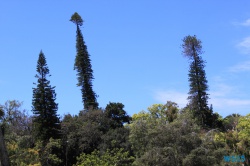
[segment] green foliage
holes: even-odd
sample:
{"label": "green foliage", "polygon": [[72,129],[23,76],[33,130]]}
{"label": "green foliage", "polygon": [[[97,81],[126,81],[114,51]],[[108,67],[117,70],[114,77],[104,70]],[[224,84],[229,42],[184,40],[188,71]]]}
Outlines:
{"label": "green foliage", "polygon": [[82,26],[83,22],[83,21],[80,15],[76,12],[72,15],[72,16],[70,20],[71,21],[77,25],[78,26]]}
{"label": "green foliage", "polygon": [[161,123],[165,124],[166,123],[170,123],[174,121],[177,118],[178,112],[179,111],[177,103],[171,101],[167,101],[167,103],[165,105],[161,104],[155,104],[148,108],[149,111],[151,116],[151,119],[154,119],[159,122],[156,123]]}
{"label": "green foliage", "polygon": [[32,103],[33,107],[32,110],[35,116],[34,117],[33,121],[35,138],[44,141],[42,142],[46,142],[51,138],[58,138],[59,134],[59,127],[60,129],[59,119],[57,115],[58,104],[56,103],[55,102],[56,98],[56,94],[54,88],[56,87],[51,87],[50,85],[50,81],[47,80],[47,76],[49,75],[49,70],[47,66],[46,59],[42,51],[41,51],[39,55],[38,61],[37,64],[37,69],[38,75],[37,73],[36,77],[38,80],[37,87],[33,89],[33,98]]}
{"label": "green foliage", "polygon": [[192,112],[188,109],[180,111],[175,120],[169,123],[165,109],[169,106],[168,104],[164,105],[156,104],[148,108],[149,112],[141,112],[132,116],[132,122],[129,126],[130,130],[130,134],[129,139],[132,145],[132,148],[136,158],[134,165],[178,165],[221,165],[223,162],[223,156],[229,154],[229,152],[226,148],[225,142],[214,138],[218,131],[215,129],[207,131],[201,128],[193,118]]}
{"label": "green foliage", "polygon": [[9,101],[9,100],[5,102],[5,104],[0,106],[4,113],[4,115],[0,121],[0,125],[4,128],[4,134],[6,142],[11,165],[21,165],[21,163],[25,164],[26,163],[36,163],[36,155],[35,155],[31,152],[29,150],[34,142],[32,141],[31,130],[32,123],[31,118],[27,113],[25,110],[21,110],[22,103],[18,101],[14,100]]}
{"label": "green foliage", "polygon": [[43,166],[61,166],[63,162],[62,158],[63,158],[62,154],[62,150],[61,141],[60,139],[56,139],[50,138],[48,143],[44,146],[42,142],[37,142],[37,145],[40,151],[39,153],[40,157],[40,161]]}
{"label": "green foliage", "polygon": [[138,157],[142,156],[145,151],[146,151],[148,143],[149,143],[149,138],[148,140],[149,132],[150,128],[152,127],[149,122],[150,118],[150,114],[143,111],[142,111],[137,114],[134,114],[132,117],[132,122],[129,126],[130,130],[129,140],[132,146],[132,148],[136,156],[137,157]]}
{"label": "green foliage", "polygon": [[169,166],[178,165],[176,158],[175,152],[173,148],[169,147],[165,147],[161,148],[157,147],[158,148],[153,148],[148,151],[140,158],[136,160],[133,164],[133,165],[138,166],[142,166],[140,165],[147,166]]}
{"label": "green foliage", "polygon": [[104,153],[102,154],[98,151],[96,150],[94,151],[90,154],[81,154],[80,157],[77,158],[77,166],[109,166],[113,165],[120,166],[130,166],[132,163],[134,159],[133,157],[129,156],[129,152],[124,152],[124,150],[122,149],[113,149],[112,151],[108,150]]}
{"label": "green foliage", "polygon": [[4,113],[4,116],[1,117],[0,123],[4,129],[6,135],[8,140],[14,140],[19,136],[30,135],[31,133],[31,118],[28,114],[26,110],[21,110],[22,102],[20,102],[16,100],[7,100],[4,105],[0,105],[0,106]]}
{"label": "green foliage", "polygon": [[206,150],[207,149],[205,149],[201,147],[196,149],[194,149],[185,159],[184,158],[183,165],[188,166],[206,166],[215,165],[215,158],[212,156],[208,156],[208,154]]}
{"label": "green foliage", "polygon": [[183,40],[183,45],[182,43],[183,50],[183,54],[189,58],[191,60],[190,64],[189,75],[188,73],[190,86],[189,95],[188,100],[189,98],[189,105],[190,109],[194,112],[194,117],[195,117],[199,120],[201,125],[206,126],[212,127],[213,123],[213,117],[212,112],[208,107],[208,97],[209,99],[207,92],[208,88],[205,70],[204,71],[205,63],[200,55],[201,53],[202,55],[202,48],[201,41],[194,36],[186,36]]}
{"label": "green foliage", "polygon": [[244,140],[250,142],[250,114],[247,115],[239,118],[239,122],[237,126],[238,129],[240,130],[238,134],[240,140]]}
{"label": "green foliage", "polygon": [[91,154],[94,150],[99,149],[101,153],[105,152],[107,149],[114,150],[112,149],[122,148],[127,151],[131,154],[131,147],[128,141],[129,132],[129,128],[124,128],[123,123],[128,122],[129,117],[123,109],[124,105],[120,103],[113,103],[105,110],[96,110],[88,111],[84,110],[80,112],[78,116],[65,115],[65,116],[61,124],[62,128],[62,135],[64,151],[65,156],[67,156],[67,164],[72,165],[76,163],[76,157],[83,153],[87,155],[87,154]]}
{"label": "green foliage", "polygon": [[[150,109],[149,107],[150,113],[146,114],[143,111],[141,116],[136,115],[136,120],[132,119],[131,125],[129,126],[131,130],[130,135],[130,140],[133,149],[136,156],[136,165],[150,165],[150,163],[158,163],[167,161],[172,164],[175,163],[174,165],[181,165],[182,159],[192,150],[201,144],[201,141],[198,134],[199,128],[195,122],[192,119],[188,112],[182,114],[178,116],[176,120],[171,123],[166,123],[166,117],[162,116],[154,116],[156,115],[152,108],[157,108],[157,105],[153,105]],[[156,150],[159,154],[154,154]],[[160,162],[157,158],[161,158]],[[137,118],[141,117],[141,119]]]}
{"label": "green foliage", "polygon": [[132,155],[131,143],[130,145],[129,140],[129,129],[125,127],[126,128],[122,127],[121,128],[111,129],[106,133],[103,135],[102,136],[102,141],[98,148],[102,152],[104,152],[109,149],[121,149],[121,148],[128,152]]}
{"label": "green foliage", "polygon": [[92,80],[94,79],[93,74],[93,72],[91,64],[90,56],[87,50],[87,46],[85,44],[83,36],[79,27],[80,26],[81,26],[83,21],[82,20],[79,14],[76,13],[72,15],[71,20],[72,22],[76,24],[77,28],[76,43],[76,56],[75,61],[74,68],[77,72],[77,76],[78,82],[77,86],[81,87],[82,96],[82,100],[84,105],[84,109],[87,110],[97,109],[98,108],[98,104],[96,100],[97,95],[95,93],[92,88]]}
{"label": "green foliage", "polygon": [[[239,118],[239,122],[236,128],[239,130],[238,135],[239,142],[237,143],[237,147],[240,153],[244,154],[246,158],[246,163],[249,164],[250,164],[250,114],[246,114],[248,115]],[[237,132],[236,130],[235,132]]]}
{"label": "green foliage", "polygon": [[126,123],[130,123],[131,117],[128,115],[127,114],[125,110],[124,109],[124,105],[121,103],[113,103],[111,102],[106,106],[105,111],[105,116],[111,120],[110,123],[110,127],[114,129],[116,128],[123,127],[123,124]]}
{"label": "green foliage", "polygon": [[76,116],[66,115],[63,120],[61,125],[62,127],[63,146],[65,147],[65,155],[67,155],[67,161],[68,165],[72,165],[76,163],[76,157],[83,153],[89,154],[93,151],[98,148],[98,147],[101,142],[101,137],[103,133],[101,130],[102,130],[102,123],[104,115],[102,110],[95,110],[88,112],[86,111],[82,111],[79,116]]}
{"label": "green foliage", "polygon": [[8,143],[8,151],[10,155],[10,157],[11,165],[15,166],[19,166],[23,165],[23,166],[39,164],[40,165],[38,150],[35,146],[35,148],[25,148],[21,147],[17,144],[13,142],[12,143]]}
{"label": "green foliage", "polygon": [[[70,115],[65,115],[63,120],[61,124],[62,130],[63,145],[65,150],[64,152],[66,157],[66,159],[65,163],[67,162],[68,165],[72,165],[76,163],[76,158],[79,154],[80,156],[79,141],[81,135],[78,134],[78,130],[80,130],[82,123],[79,123],[78,117],[76,116],[72,116],[69,114]],[[71,155],[68,155],[69,154]]]}
{"label": "green foliage", "polygon": [[167,109],[166,112],[167,119],[169,123],[173,122],[177,117],[179,109],[178,110],[178,106],[177,103],[169,101],[167,101],[166,105],[165,105]]}
{"label": "green foliage", "polygon": [[223,127],[225,131],[230,130],[235,130],[239,120],[239,118],[242,116],[238,114],[233,114],[226,116],[223,120]]}

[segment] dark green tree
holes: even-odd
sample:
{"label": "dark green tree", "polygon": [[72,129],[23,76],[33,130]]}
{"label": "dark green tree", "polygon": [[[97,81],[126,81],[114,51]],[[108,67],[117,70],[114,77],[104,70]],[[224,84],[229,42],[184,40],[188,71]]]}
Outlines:
{"label": "dark green tree", "polygon": [[76,24],[77,29],[76,34],[77,32],[76,39],[76,50],[77,52],[75,60],[74,68],[77,72],[77,76],[78,82],[77,86],[81,87],[82,96],[82,100],[84,105],[84,110],[96,109],[98,108],[98,104],[96,99],[97,95],[95,93],[92,88],[92,80],[94,79],[93,74],[92,66],[91,63],[90,56],[87,50],[87,46],[85,44],[83,36],[81,32],[80,27],[83,23],[83,21],[80,15],[76,12],[72,15],[72,16],[70,20],[71,21],[75,24]]}
{"label": "dark green tree", "polygon": [[186,36],[183,40],[182,49],[183,47],[183,54],[187,57],[188,57],[190,61],[189,78],[190,87],[188,101],[189,99],[189,106],[192,111],[193,111],[194,115],[200,122],[203,125],[211,126],[212,124],[212,111],[209,109],[208,104],[208,99],[209,99],[207,91],[208,91],[208,87],[207,83],[206,74],[204,69],[205,65],[205,62],[200,55],[203,53],[202,48],[201,41],[194,36]]}
{"label": "dark green tree", "polygon": [[129,122],[133,119],[128,115],[127,115],[126,111],[124,109],[124,105],[121,103],[117,103],[111,102],[108,104],[107,105],[105,109],[105,116],[109,118],[110,120],[110,127],[114,129],[116,128],[123,127],[123,124],[126,123],[131,123]]}
{"label": "dark green tree", "polygon": [[10,166],[10,162],[6,147],[4,137],[4,130],[3,126],[2,121],[4,114],[4,112],[1,106],[0,109],[0,155],[1,153],[0,158],[0,165],[5,166]]}
{"label": "dark green tree", "polygon": [[38,79],[36,88],[33,88],[33,95],[32,106],[33,104],[32,110],[34,115],[35,115],[33,120],[34,126],[34,130],[35,138],[45,143],[49,141],[50,138],[58,138],[60,125],[59,120],[57,113],[58,105],[55,101],[56,99],[56,94],[54,88],[56,87],[51,87],[50,82],[47,78],[49,75],[49,70],[47,66],[46,59],[42,51],[41,51],[39,55],[38,61],[37,64],[37,69],[35,70],[39,73],[35,76]]}

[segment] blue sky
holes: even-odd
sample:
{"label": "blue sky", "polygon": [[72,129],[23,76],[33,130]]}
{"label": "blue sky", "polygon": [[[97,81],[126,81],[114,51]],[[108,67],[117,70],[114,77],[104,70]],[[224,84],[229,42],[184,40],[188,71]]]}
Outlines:
{"label": "blue sky", "polygon": [[122,102],[125,106],[125,110],[131,115],[145,109],[151,105],[158,103],[164,104],[167,100],[175,101],[181,108],[186,105],[189,88],[188,77],[189,62],[182,54],[181,44],[184,37],[188,35],[195,35],[202,41],[203,51],[203,59],[207,61],[206,69],[210,98],[209,103],[213,104],[214,110],[224,117],[235,112],[244,115],[250,112],[250,55],[250,1],[246,0],[237,1],[215,0],[208,1],[192,0],[183,1],[179,0],[171,1],[161,0],[157,1],[147,0],[129,0],[119,1],[115,0],[95,1],[86,0],[82,1],[70,0],[72,1],[46,0],[38,2],[23,0],[25,1],[1,1],[0,6],[0,104],[8,100],[16,99],[23,102],[23,109],[31,110],[33,82],[36,82],[35,74],[37,61],[40,50],[44,52],[51,75],[50,80],[52,86],[56,86],[57,100],[59,107],[58,114],[63,115],[67,113],[77,114],[82,107],[80,88],[76,87],[76,73],[73,69],[74,60],[76,53],[75,46],[76,26],[68,20],[74,12],[78,12],[85,21],[81,29],[91,57],[94,73],[93,89],[99,96],[98,101],[100,106],[104,108],[109,102]]}

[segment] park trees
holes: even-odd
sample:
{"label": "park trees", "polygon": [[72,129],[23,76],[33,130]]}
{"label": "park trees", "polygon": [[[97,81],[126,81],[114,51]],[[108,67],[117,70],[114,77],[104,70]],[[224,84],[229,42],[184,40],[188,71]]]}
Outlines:
{"label": "park trees", "polygon": [[76,12],[72,15],[72,16],[70,20],[71,21],[75,24],[77,29],[76,34],[77,32],[76,39],[76,56],[75,61],[74,68],[77,72],[77,76],[78,82],[77,86],[81,86],[82,97],[82,101],[84,105],[84,109],[87,110],[92,109],[96,109],[98,108],[98,104],[96,99],[97,95],[95,93],[92,88],[92,80],[94,79],[93,74],[92,66],[91,63],[90,56],[87,50],[87,46],[85,44],[84,40],[80,27],[83,23],[83,21],[80,15]]}
{"label": "park trees", "polygon": [[[4,135],[4,139],[10,160],[10,164],[13,165],[20,165],[21,161],[23,163],[36,162],[34,158],[31,157],[37,157],[30,151],[27,149],[31,148],[34,142],[33,141],[31,133],[32,125],[31,117],[28,114],[26,110],[21,110],[22,102],[20,102],[16,100],[8,100],[2,105],[0,105],[0,110],[2,110],[2,115],[0,118],[0,128],[3,129],[0,133],[0,142],[2,142],[3,135]],[[9,160],[5,153],[1,151],[1,158],[2,156],[5,160]],[[0,147],[0,149],[2,149],[2,147]]]}
{"label": "park trees", "polygon": [[201,125],[206,126],[204,125],[212,127],[212,111],[209,109],[208,104],[208,88],[205,70],[204,69],[205,65],[205,61],[202,59],[201,54],[203,53],[202,48],[201,41],[194,36],[188,36],[184,37],[182,46],[183,50],[183,54],[190,60],[189,77],[190,88],[189,93],[189,104],[188,104],[190,108],[193,112],[194,116],[197,118]]}

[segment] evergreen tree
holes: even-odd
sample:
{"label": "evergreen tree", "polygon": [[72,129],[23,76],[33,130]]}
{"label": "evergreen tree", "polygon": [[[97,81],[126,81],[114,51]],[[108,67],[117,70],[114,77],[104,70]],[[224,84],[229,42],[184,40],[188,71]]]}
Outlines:
{"label": "evergreen tree", "polygon": [[189,104],[188,104],[191,110],[193,111],[194,115],[200,122],[203,125],[211,126],[212,124],[212,111],[209,109],[208,104],[208,100],[209,98],[207,92],[208,88],[205,70],[204,71],[205,63],[200,55],[203,53],[202,48],[201,41],[194,36],[186,36],[183,40],[183,45],[182,43],[183,50],[183,54],[191,60],[190,64],[189,75],[188,73],[190,86],[188,101],[189,99]]}
{"label": "evergreen tree", "polygon": [[80,27],[83,23],[83,21],[81,17],[78,13],[74,13],[72,16],[70,21],[71,21],[76,24],[77,29],[76,34],[77,32],[76,39],[76,50],[77,52],[75,60],[74,68],[77,72],[77,76],[78,82],[77,86],[81,87],[82,96],[82,100],[84,105],[84,109],[87,110],[92,109],[96,109],[98,108],[98,104],[96,99],[97,95],[95,93],[92,88],[92,81],[94,78],[92,73],[93,73],[91,62],[88,51],[87,52],[87,47],[85,44],[83,36],[81,32]]}
{"label": "evergreen tree", "polygon": [[54,88],[56,87],[51,87],[50,85],[50,81],[47,80],[47,76],[51,76],[49,74],[49,70],[47,66],[46,59],[42,51],[41,51],[39,55],[38,61],[37,64],[37,70],[35,70],[39,73],[35,76],[38,79],[36,88],[33,88],[33,98],[32,103],[33,107],[32,110],[34,115],[35,115],[33,120],[35,137],[45,143],[51,138],[57,138],[59,134],[59,126],[60,128],[59,119],[57,113],[58,105],[59,104],[55,103],[56,98],[56,94]]}

